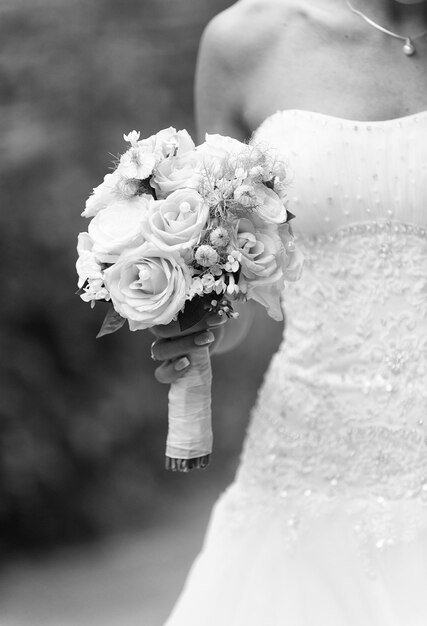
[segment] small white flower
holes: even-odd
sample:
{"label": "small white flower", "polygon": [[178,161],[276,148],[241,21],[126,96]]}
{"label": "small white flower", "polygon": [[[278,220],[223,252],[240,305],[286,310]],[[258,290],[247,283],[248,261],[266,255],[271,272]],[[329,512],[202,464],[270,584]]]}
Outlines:
{"label": "small white flower", "polygon": [[87,284],[83,289],[83,294],[82,292],[80,296],[83,301],[87,302],[91,302],[92,306],[94,306],[96,300],[103,300],[110,301],[110,295],[108,291],[105,287],[102,279],[88,279]]}
{"label": "small white flower", "polygon": [[255,165],[257,166],[252,167],[249,172],[249,176],[253,179],[258,179],[256,180],[262,179],[263,174],[263,170],[262,166],[258,165]]}
{"label": "small white flower", "polygon": [[227,287],[225,281],[223,277],[221,276],[222,277],[215,281],[215,291],[217,295],[219,295],[225,292]]}
{"label": "small white flower", "polygon": [[203,295],[203,286],[202,279],[199,277],[194,277],[190,285],[188,293],[188,296],[190,300],[197,295],[199,296]]}
{"label": "small white flower", "polygon": [[131,143],[132,147],[138,147],[138,142],[140,138],[140,132],[135,130],[133,130],[126,135],[125,133],[123,136],[124,140],[127,142]]}
{"label": "small white flower", "polygon": [[234,192],[234,187],[233,182],[229,180],[226,178],[221,178],[216,181],[216,186],[219,192],[221,193],[222,197],[232,197]]}
{"label": "small white flower", "polygon": [[82,288],[88,280],[90,281],[101,280],[102,283],[102,268],[101,264],[93,252],[93,242],[88,233],[86,232],[78,234],[78,243],[77,248],[78,254],[78,258],[76,262],[76,267],[79,278],[77,287]]}
{"label": "small white flower", "polygon": [[240,253],[236,252],[234,252],[229,255],[228,256],[227,261],[224,266],[224,269],[228,272],[232,272],[230,273],[236,272],[239,270],[240,264],[238,259],[240,255]]}
{"label": "small white flower", "polygon": [[215,286],[215,282],[216,282],[214,277],[211,273],[207,273],[202,276],[203,292],[206,293],[210,293],[214,290]]}
{"label": "small white flower", "polygon": [[228,284],[226,290],[229,295],[237,295],[239,291],[239,288],[235,281],[233,274],[229,274],[228,277]]}
{"label": "small white flower", "polygon": [[235,178],[240,180],[241,181],[245,180],[247,178],[247,174],[246,170],[242,167],[238,167],[235,172]]}
{"label": "small white flower", "polygon": [[152,174],[156,161],[154,154],[150,151],[138,146],[138,144],[128,149],[121,157],[117,170],[123,178],[137,179],[144,180]]}
{"label": "small white flower", "polygon": [[101,266],[92,252],[85,250],[80,255],[76,263],[76,268],[79,276],[78,285],[79,288],[82,288],[87,279],[97,279],[101,278],[102,274]]}
{"label": "small white flower", "polygon": [[223,270],[222,266],[218,263],[213,266],[210,267],[210,272],[215,276],[220,276],[223,274]]}
{"label": "small white flower", "polygon": [[209,267],[216,264],[219,258],[218,254],[214,248],[208,244],[204,244],[199,247],[196,252],[195,257],[197,263],[203,267]]}

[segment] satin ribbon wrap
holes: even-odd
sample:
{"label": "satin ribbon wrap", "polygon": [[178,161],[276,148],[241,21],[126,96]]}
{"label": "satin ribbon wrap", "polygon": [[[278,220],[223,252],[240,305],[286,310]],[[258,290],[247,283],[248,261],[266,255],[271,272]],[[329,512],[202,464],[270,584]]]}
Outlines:
{"label": "satin ribbon wrap", "polygon": [[211,389],[212,375],[209,348],[205,347],[190,353],[191,367],[186,374],[171,385],[168,397],[169,401],[168,420],[169,425],[166,446],[166,468],[181,471],[187,471],[195,467],[204,467],[208,464],[213,442],[211,412]]}

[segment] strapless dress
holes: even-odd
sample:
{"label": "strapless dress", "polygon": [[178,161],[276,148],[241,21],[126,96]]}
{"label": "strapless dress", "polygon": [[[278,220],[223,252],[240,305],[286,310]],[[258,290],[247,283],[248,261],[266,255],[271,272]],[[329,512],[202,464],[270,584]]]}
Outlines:
{"label": "strapless dress", "polygon": [[297,216],[292,226],[306,259],[301,280],[286,286],[283,298],[287,321],[282,344],[271,362],[253,410],[237,475],[215,506],[202,550],[166,626],[427,626],[427,112],[389,121],[358,122],[297,110],[273,113],[256,131],[256,140],[278,150],[288,165],[288,209]]}

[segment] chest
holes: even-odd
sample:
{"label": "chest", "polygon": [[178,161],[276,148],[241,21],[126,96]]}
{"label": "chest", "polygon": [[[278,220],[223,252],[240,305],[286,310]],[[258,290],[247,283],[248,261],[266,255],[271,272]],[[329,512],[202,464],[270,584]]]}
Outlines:
{"label": "chest", "polygon": [[269,115],[275,111],[288,108],[317,111],[348,119],[369,120],[391,119],[427,110],[427,38],[417,41],[417,53],[412,57],[404,56],[402,49],[402,42],[368,27],[363,37],[348,35],[343,27],[338,24],[325,26],[317,23],[301,21],[290,25],[271,39],[271,43],[264,46],[243,83],[243,116],[247,126],[253,130]]}
{"label": "chest", "polygon": [[287,165],[288,181],[288,209],[299,218],[295,221],[295,229],[308,233],[323,233],[353,224],[382,220],[390,220],[427,226],[425,204],[427,193],[427,111],[421,114],[380,122],[356,122],[327,115],[300,110],[284,110],[273,115],[258,129],[257,138],[278,150]]}

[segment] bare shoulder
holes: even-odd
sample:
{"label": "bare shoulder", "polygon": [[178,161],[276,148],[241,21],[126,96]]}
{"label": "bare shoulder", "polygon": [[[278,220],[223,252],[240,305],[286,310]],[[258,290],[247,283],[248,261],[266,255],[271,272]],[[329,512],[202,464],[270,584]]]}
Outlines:
{"label": "bare shoulder", "polygon": [[233,5],[213,18],[206,28],[202,40],[202,46],[207,48],[212,53],[220,56],[230,65],[249,63],[259,54],[260,48],[273,40],[283,32],[283,24],[291,20],[296,10],[294,0],[240,0]]}
{"label": "bare shoulder", "polygon": [[243,104],[245,97],[245,85],[255,68],[263,65],[271,50],[277,43],[278,38],[283,36],[283,24],[292,19],[296,4],[296,0],[240,0],[233,5],[213,18],[204,31],[200,46],[196,79],[196,116],[199,129],[238,135],[242,138],[246,134],[241,121]]}

